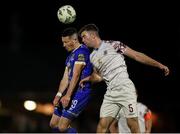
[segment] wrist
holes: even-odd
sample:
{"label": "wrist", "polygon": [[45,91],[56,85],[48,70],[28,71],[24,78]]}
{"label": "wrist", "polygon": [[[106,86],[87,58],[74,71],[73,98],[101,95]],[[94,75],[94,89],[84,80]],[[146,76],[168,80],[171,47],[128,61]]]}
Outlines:
{"label": "wrist", "polygon": [[70,97],[71,97],[72,94],[69,92],[67,92],[66,95]]}
{"label": "wrist", "polygon": [[161,63],[160,62],[158,65],[158,66],[161,70],[163,65]]}
{"label": "wrist", "polygon": [[58,91],[56,95],[57,96],[61,98],[62,97],[62,93]]}

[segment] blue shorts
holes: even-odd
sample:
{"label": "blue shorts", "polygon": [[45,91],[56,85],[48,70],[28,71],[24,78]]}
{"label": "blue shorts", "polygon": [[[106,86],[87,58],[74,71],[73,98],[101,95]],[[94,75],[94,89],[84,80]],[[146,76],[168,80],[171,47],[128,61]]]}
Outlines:
{"label": "blue shorts", "polygon": [[72,100],[70,106],[64,109],[63,107],[62,109],[62,105],[60,104],[61,106],[57,107],[55,107],[54,112],[54,114],[60,117],[61,116],[62,116],[71,120],[72,120],[77,117],[78,117],[79,114],[84,110],[88,103],[90,99],[91,93],[91,89],[87,88],[83,88],[85,89],[78,89],[72,97]]}

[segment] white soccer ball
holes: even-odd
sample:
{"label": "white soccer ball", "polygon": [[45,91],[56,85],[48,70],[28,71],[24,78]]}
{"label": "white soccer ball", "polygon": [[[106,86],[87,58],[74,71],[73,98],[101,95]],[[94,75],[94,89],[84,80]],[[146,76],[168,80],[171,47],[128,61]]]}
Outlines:
{"label": "white soccer ball", "polygon": [[57,18],[58,16],[59,21],[65,24],[69,24],[75,21],[76,17],[76,12],[74,8],[70,5],[66,5],[61,7],[60,7],[57,13]]}

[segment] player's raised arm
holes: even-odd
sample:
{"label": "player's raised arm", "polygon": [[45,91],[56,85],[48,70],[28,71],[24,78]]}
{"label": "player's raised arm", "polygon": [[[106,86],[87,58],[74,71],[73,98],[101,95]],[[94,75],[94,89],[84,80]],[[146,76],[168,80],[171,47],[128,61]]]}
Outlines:
{"label": "player's raised arm", "polygon": [[72,78],[69,84],[69,85],[66,95],[62,97],[61,101],[63,105],[63,107],[67,107],[71,98],[71,96],[79,80],[82,70],[83,69],[85,65],[84,62],[78,62],[76,61],[74,66]]}
{"label": "player's raised arm", "polygon": [[62,97],[62,94],[64,91],[68,86],[68,67],[66,67],[64,73],[63,77],[59,85],[59,88],[57,93],[55,97],[53,102],[54,106],[57,106],[60,98]]}
{"label": "player's raised arm", "polygon": [[132,49],[127,46],[126,47],[126,48],[124,52],[124,56],[125,55],[141,63],[155,67],[156,67],[164,71],[165,76],[169,75],[169,68],[161,63],[155,60],[143,53],[136,51]]}

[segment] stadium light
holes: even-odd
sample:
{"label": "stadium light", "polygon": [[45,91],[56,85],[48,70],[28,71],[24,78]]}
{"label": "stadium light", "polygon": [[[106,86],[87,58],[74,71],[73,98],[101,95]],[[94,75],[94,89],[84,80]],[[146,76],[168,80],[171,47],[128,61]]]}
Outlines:
{"label": "stadium light", "polygon": [[24,100],[24,108],[29,111],[32,111],[36,109],[37,105],[35,101],[30,100],[26,100],[25,102]]}

